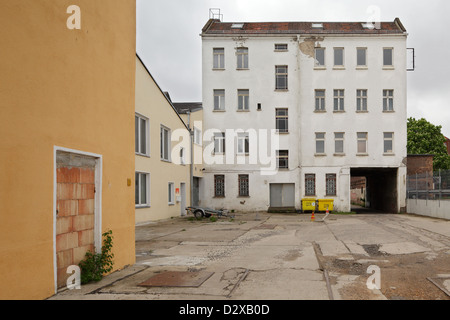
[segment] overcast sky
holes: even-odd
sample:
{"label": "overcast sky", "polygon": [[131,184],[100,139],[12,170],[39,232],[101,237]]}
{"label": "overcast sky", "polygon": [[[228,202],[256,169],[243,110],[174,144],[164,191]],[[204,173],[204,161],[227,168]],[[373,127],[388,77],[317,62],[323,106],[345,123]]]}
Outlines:
{"label": "overcast sky", "polygon": [[372,6],[379,7],[382,21],[393,21],[396,17],[400,18],[409,34],[407,46],[416,49],[416,70],[408,73],[408,117],[425,118],[433,124],[442,126],[442,132],[450,138],[450,38],[448,32],[450,1],[446,0],[394,0],[274,0],[137,0],[137,52],[163,90],[169,92],[174,102],[201,102],[202,97],[201,72],[201,30],[209,18],[209,8],[220,8],[224,22],[268,22],[291,21],[367,21],[370,16],[367,9]]}

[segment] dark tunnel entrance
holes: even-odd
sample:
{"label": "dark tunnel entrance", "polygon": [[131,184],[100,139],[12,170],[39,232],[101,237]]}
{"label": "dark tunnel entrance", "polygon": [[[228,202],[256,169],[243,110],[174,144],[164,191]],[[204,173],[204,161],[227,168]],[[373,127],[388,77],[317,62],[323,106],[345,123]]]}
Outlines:
{"label": "dark tunnel entrance", "polygon": [[[359,205],[363,206],[367,209],[374,210],[371,212],[390,213],[399,213],[398,202],[398,192],[397,188],[398,168],[351,168],[352,190],[352,204],[354,199],[358,199],[358,195],[363,197]],[[356,191],[357,193],[355,198]]]}

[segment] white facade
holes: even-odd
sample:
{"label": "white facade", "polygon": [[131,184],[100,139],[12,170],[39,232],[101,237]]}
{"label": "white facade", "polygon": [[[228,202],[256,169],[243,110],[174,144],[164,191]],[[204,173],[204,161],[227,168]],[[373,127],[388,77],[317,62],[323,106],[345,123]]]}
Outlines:
{"label": "white facade", "polygon": [[[336,211],[350,211],[350,178],[354,169],[377,176],[377,169],[392,169],[389,174],[395,176],[395,185],[388,186],[389,192],[395,193],[396,203],[391,205],[397,212],[406,206],[405,193],[406,166],[402,163],[406,156],[407,113],[406,88],[406,34],[404,30],[387,34],[374,34],[335,32],[315,34],[305,34],[289,32],[246,33],[233,30],[222,32],[208,32],[207,27],[210,23],[223,24],[218,21],[209,21],[202,34],[203,46],[203,95],[205,143],[204,158],[209,159],[213,145],[208,148],[208,131],[215,129],[224,133],[227,141],[222,165],[205,160],[205,192],[202,199],[205,206],[241,211],[264,211],[279,205],[275,195],[277,188],[272,184],[285,184],[289,194],[283,196],[281,207],[293,207],[300,209],[304,198],[333,199]],[[269,174],[261,169],[269,166],[260,162],[262,136],[259,130],[276,130],[276,108],[288,110],[288,132],[272,134],[273,139],[268,142],[277,150],[288,150],[288,169],[278,169],[275,174]],[[250,154],[245,156],[238,155],[237,137],[230,139],[238,129],[249,130],[255,134],[257,140],[249,138]],[[287,67],[287,89],[276,90],[276,66]],[[217,196],[215,176],[225,176],[225,194]],[[316,90],[325,90],[324,101],[324,110],[316,110]],[[319,67],[315,58],[315,48],[325,48],[325,64]],[[238,61],[241,57],[237,48],[248,48],[248,64],[242,68]],[[239,175],[248,175],[248,195],[240,195],[239,188],[247,188],[239,182]],[[366,60],[364,66],[357,66],[357,48],[365,48]],[[215,96],[223,94],[224,89],[225,105],[223,110],[215,110]],[[239,95],[248,94],[248,110],[239,110]],[[392,50],[392,66],[385,66],[383,60],[386,48]],[[314,175],[314,192],[308,193],[305,178]],[[335,67],[334,52],[336,47],[344,55]],[[367,105],[367,110],[357,110],[357,94],[368,103],[360,101],[360,106]],[[358,148],[358,134],[367,136],[365,151],[361,140]],[[277,158],[273,149],[271,164],[276,166]],[[335,105],[335,89],[342,105]],[[253,164],[240,164],[239,159],[244,160]],[[376,201],[380,203],[382,195],[376,195]],[[385,97],[385,107],[390,110],[382,110]],[[374,183],[370,188],[377,188]]]}

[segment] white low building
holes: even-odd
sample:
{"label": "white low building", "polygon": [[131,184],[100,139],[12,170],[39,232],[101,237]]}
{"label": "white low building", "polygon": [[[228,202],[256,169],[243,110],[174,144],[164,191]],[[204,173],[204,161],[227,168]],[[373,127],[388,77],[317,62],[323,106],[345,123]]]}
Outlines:
{"label": "white low building", "polygon": [[227,23],[211,18],[202,30],[204,134],[204,191],[202,199],[205,206],[241,211],[254,211],[302,209],[302,200],[307,198],[333,200],[335,211],[350,211],[350,180],[352,176],[365,176],[367,181],[367,206],[389,212],[402,212],[406,205],[405,195],[407,122],[406,51],[407,32],[398,18],[393,22],[383,22],[379,26],[363,23],[320,23],[298,22],[262,23]]}

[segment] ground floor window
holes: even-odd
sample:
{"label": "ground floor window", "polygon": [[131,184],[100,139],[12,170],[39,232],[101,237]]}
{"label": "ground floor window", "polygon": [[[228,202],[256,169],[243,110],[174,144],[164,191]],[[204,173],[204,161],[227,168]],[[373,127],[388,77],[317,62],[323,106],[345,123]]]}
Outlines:
{"label": "ground floor window", "polygon": [[136,207],[143,206],[148,206],[150,205],[149,196],[149,183],[150,175],[147,173],[142,173],[136,172],[135,175],[135,203]]}
{"label": "ground floor window", "polygon": [[336,174],[327,174],[326,177],[326,195],[329,196],[336,196],[337,192],[336,183]]}
{"label": "ground floor window", "polygon": [[217,197],[225,197],[225,176],[223,175],[215,175],[214,178],[214,196]]}
{"label": "ground floor window", "polygon": [[173,205],[174,203],[174,184],[173,182],[169,182],[168,185],[168,203],[169,205]]}
{"label": "ground floor window", "polygon": [[239,175],[238,179],[239,189],[239,196],[249,196],[249,175]]}
{"label": "ground floor window", "polygon": [[315,188],[315,174],[306,174],[305,177],[305,195],[308,196],[315,196],[316,193]]}

